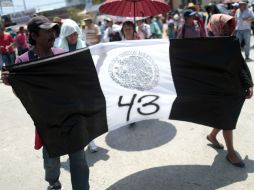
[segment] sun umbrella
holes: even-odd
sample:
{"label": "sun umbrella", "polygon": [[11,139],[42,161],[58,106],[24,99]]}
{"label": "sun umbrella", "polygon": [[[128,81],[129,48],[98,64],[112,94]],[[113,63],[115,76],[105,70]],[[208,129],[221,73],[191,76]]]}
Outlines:
{"label": "sun umbrella", "polygon": [[99,11],[102,13],[118,16],[135,17],[153,16],[159,14],[168,12],[170,9],[168,5],[162,0],[107,0],[100,6]]}
{"label": "sun umbrella", "polygon": [[99,11],[102,13],[110,15],[119,16],[133,17],[134,19],[134,25],[135,27],[136,17],[141,17],[152,16],[168,12],[171,8],[166,4],[164,0],[107,0],[99,7]]}

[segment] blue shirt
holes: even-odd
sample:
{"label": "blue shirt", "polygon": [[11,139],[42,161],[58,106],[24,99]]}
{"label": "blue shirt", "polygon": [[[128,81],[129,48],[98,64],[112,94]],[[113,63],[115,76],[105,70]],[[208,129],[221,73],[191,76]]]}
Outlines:
{"label": "blue shirt", "polygon": [[236,21],[236,30],[250,30],[251,28],[251,22],[249,21],[245,21],[242,19],[249,18],[254,18],[254,16],[253,11],[247,8],[245,10],[241,11],[240,10],[240,9],[237,10],[235,15]]}

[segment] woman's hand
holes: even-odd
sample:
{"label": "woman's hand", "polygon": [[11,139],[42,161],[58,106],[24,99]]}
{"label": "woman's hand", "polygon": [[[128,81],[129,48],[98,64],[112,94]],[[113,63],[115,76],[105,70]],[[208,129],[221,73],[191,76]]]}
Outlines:
{"label": "woman's hand", "polygon": [[246,91],[246,96],[245,97],[246,99],[250,99],[252,97],[253,93],[253,87],[249,87]]}
{"label": "woman's hand", "polygon": [[9,79],[9,71],[2,71],[1,74],[1,78],[4,84],[10,86]]}

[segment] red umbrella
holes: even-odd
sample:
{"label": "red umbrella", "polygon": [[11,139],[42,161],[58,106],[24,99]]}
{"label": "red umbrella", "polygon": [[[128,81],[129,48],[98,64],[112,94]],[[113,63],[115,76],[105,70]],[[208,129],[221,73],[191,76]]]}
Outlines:
{"label": "red umbrella", "polygon": [[169,4],[166,4],[164,0],[107,0],[100,6],[99,10],[102,14],[103,13],[117,16],[136,17],[152,16],[168,12],[170,9],[168,5]]}

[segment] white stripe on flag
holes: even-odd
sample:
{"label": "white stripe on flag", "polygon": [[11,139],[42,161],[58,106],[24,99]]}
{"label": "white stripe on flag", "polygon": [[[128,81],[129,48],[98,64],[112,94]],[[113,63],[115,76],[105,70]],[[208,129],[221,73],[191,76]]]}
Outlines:
{"label": "white stripe on flag", "polygon": [[125,41],[100,44],[89,47],[97,70],[100,83],[102,89],[106,100],[107,113],[108,129],[113,130],[127,124],[142,120],[151,119],[168,119],[169,117],[172,105],[176,97],[176,92],[171,73],[169,54],[169,42],[166,40],[139,40],[135,41]]}

